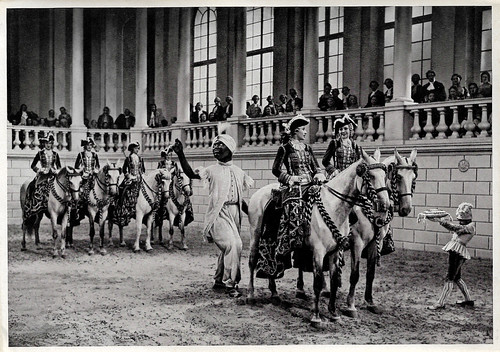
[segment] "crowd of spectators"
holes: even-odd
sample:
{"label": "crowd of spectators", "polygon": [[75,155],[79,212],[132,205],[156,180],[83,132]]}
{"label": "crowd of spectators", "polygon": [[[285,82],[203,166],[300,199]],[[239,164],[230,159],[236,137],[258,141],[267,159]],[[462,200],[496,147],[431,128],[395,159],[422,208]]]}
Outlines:
{"label": "crowd of spectators", "polygon": [[[486,71],[480,73],[480,85],[474,82],[469,83],[466,87],[462,85],[462,76],[455,72],[451,77],[451,86],[446,90],[444,84],[436,80],[436,73],[432,70],[427,70],[426,75],[427,82],[423,86],[420,74],[413,74],[411,78],[411,97],[415,103],[430,103],[449,100],[475,99],[492,96],[492,87],[490,74]],[[274,97],[270,95],[266,98],[267,104],[263,107],[259,104],[260,98],[257,94],[247,104],[246,114],[250,118],[254,118],[281,115],[289,113],[295,113],[303,108],[303,101],[298,95],[296,89],[290,88],[288,96],[282,93],[276,103]],[[47,117],[39,117],[34,111],[29,111],[26,104],[22,104],[17,112],[7,119],[14,125],[57,127],[69,128],[73,120],[64,106],[59,108],[60,113],[57,117],[53,109],[49,109]],[[319,97],[318,108],[322,111],[347,110],[360,108],[357,96],[353,94],[348,86],[342,87],[340,92],[338,88],[333,88],[328,82],[324,87],[324,93]],[[190,115],[190,122],[195,123],[224,121],[233,115],[233,100],[231,96],[226,96],[224,105],[219,97],[215,97],[213,110],[208,114],[201,102],[197,102],[194,109]],[[114,120],[110,113],[109,107],[104,107],[103,112],[96,120],[84,119],[85,127],[96,129],[128,129],[135,126],[135,115],[127,108]],[[370,90],[365,108],[385,106],[385,104],[391,102],[394,96],[393,83],[392,78],[385,78],[384,83],[384,91],[379,90],[379,83],[374,80],[369,83]],[[163,127],[176,123],[175,116],[169,119],[164,116],[161,109],[157,109],[156,104],[150,104],[148,111],[147,123],[150,128]]]}

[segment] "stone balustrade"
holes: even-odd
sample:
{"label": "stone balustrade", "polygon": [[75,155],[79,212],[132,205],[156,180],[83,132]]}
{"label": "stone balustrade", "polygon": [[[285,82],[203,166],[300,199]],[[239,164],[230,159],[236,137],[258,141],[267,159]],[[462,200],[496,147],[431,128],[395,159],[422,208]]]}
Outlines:
{"label": "stone balustrade", "polygon": [[411,128],[411,140],[451,139],[476,137],[481,139],[491,137],[491,117],[492,105],[491,98],[484,98],[482,99],[451,101],[421,104],[413,106],[408,109],[413,118],[413,125]]}
{"label": "stone balustrade", "polygon": [[272,116],[261,118],[251,118],[253,119],[245,118],[239,119],[238,123],[243,127],[244,131],[242,146],[242,148],[269,145],[279,145],[281,134],[284,130],[283,122],[284,124],[294,115],[278,115],[276,116]]}
{"label": "stone balustrade", "polygon": [[37,150],[40,144],[39,139],[50,135],[54,135],[54,149],[61,151],[69,151],[71,144],[71,128],[54,128],[38,126],[21,126],[17,125],[8,128],[12,131],[7,135],[12,138],[10,145],[11,150],[17,153],[30,153]]}
{"label": "stone balustrade", "polygon": [[184,141],[187,149],[199,149],[210,148],[213,140],[218,134],[218,124],[213,122],[208,123],[194,124],[181,125],[180,128],[183,132],[182,134],[186,137]]}
{"label": "stone balustrade", "polygon": [[166,147],[172,143],[172,133],[173,127],[167,127],[165,128],[159,128],[143,130],[142,133],[142,138],[144,151],[157,151],[166,149]]}
{"label": "stone balustrade", "polygon": [[131,140],[131,134],[130,130],[102,129],[87,129],[87,136],[92,138],[96,144],[96,150],[100,153],[122,153],[127,147]]}

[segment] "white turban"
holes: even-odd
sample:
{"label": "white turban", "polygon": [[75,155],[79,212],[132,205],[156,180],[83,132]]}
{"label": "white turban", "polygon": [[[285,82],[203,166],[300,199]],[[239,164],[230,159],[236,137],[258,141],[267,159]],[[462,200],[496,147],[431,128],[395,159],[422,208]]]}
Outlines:
{"label": "white turban", "polygon": [[227,134],[220,134],[214,138],[212,145],[212,149],[214,145],[217,141],[223,142],[222,143],[231,151],[232,155],[236,149],[236,143],[234,139],[230,136]]}

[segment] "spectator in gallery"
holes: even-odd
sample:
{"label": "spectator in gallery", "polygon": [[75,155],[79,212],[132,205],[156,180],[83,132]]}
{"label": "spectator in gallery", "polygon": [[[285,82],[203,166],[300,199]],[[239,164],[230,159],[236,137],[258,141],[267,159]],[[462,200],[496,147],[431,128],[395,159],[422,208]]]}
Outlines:
{"label": "spectator in gallery", "polygon": [[491,77],[490,76],[489,72],[485,71],[481,73],[481,84],[479,87],[479,93],[484,97],[492,97],[492,85],[490,82]]}
{"label": "spectator in gallery", "polygon": [[389,103],[393,98],[393,80],[390,78],[386,78],[384,82],[384,84],[386,87],[386,89],[384,93],[385,103]]}
{"label": "spectator in gallery", "polygon": [[413,74],[411,78],[412,83],[411,92],[411,97],[415,103],[423,103],[425,100],[425,92],[423,87],[420,83],[421,78],[419,74]]}
{"label": "spectator in gallery", "polygon": [[448,96],[448,100],[463,100],[464,98],[458,94],[458,90],[455,86],[451,86],[448,91],[449,92]]}
{"label": "spectator in gallery", "polygon": [[343,102],[342,101],[339,97],[340,93],[339,89],[336,88],[332,90],[332,93],[331,93],[334,100],[335,106],[335,110],[343,110],[344,108]]}
{"label": "spectator in gallery", "polygon": [[318,108],[323,111],[326,111],[328,108],[328,99],[333,96],[332,95],[331,92],[332,88],[331,84],[327,83],[326,83],[324,87],[324,93],[320,96],[318,104]]}
{"label": "spectator in gallery", "polygon": [[347,105],[346,109],[359,109],[359,105],[357,96],[351,94],[350,93],[347,101]]}
{"label": "spectator in gallery", "polygon": [[436,95],[437,94],[433,91],[429,93],[428,93],[426,102],[429,103],[437,102]]}
{"label": "spectator in gallery", "polygon": [[197,102],[195,106],[195,111],[191,113],[190,121],[193,123],[202,123],[207,121],[208,120],[208,116],[207,112],[203,110],[204,105],[200,102]]}
{"label": "spectator in gallery", "polygon": [[114,120],[112,116],[110,115],[110,111],[109,107],[104,107],[103,110],[103,114],[100,115],[97,122],[97,128],[102,129],[109,129],[113,128]]}
{"label": "spectator in gallery", "polygon": [[135,117],[131,111],[127,108],[125,108],[123,113],[118,116],[115,122],[117,130],[118,129],[130,129],[130,128],[135,126]]}
{"label": "spectator in gallery", "polygon": [[262,116],[273,116],[278,114],[277,111],[274,101],[274,100],[273,96],[269,95],[266,100],[267,100],[268,104],[264,107],[263,114]]}
{"label": "spectator in gallery", "polygon": [[261,117],[262,115],[262,110],[259,104],[258,103],[260,99],[258,95],[254,95],[252,98],[252,102],[254,102],[248,106],[247,110],[247,114],[249,118],[254,118]]}
{"label": "spectator in gallery", "polygon": [[63,127],[67,128],[71,126],[72,122],[72,120],[71,116],[67,111],[65,107],[60,107],[60,114],[58,118],[59,120],[60,126]]}
{"label": "spectator in gallery", "polygon": [[57,119],[55,116],[55,111],[52,109],[51,108],[48,112],[48,117],[47,117],[44,119],[42,124],[47,127],[55,127],[55,124]]}
{"label": "spectator in gallery", "polygon": [[483,95],[479,92],[479,88],[477,84],[473,82],[471,82],[468,86],[469,96],[465,98],[473,99],[482,98],[483,98]]}
{"label": "spectator in gallery", "polygon": [[29,119],[30,121],[38,117],[34,112],[28,111],[27,105],[23,103],[20,107],[19,111],[12,117],[11,122],[14,125],[27,125],[27,120]]}
{"label": "spectator in gallery", "polygon": [[344,86],[343,88],[342,86],[341,92],[343,96],[343,104],[345,109],[346,109],[350,106],[348,106],[349,102],[349,97],[351,96],[350,92],[350,88],[348,86]]}
{"label": "spectator in gallery", "polygon": [[224,115],[223,119],[226,120],[232,116],[233,114],[233,99],[231,96],[227,96],[225,100],[226,101],[226,105],[224,108]]}
{"label": "spectator in gallery", "polygon": [[[431,93],[429,92],[433,92],[436,94],[434,94],[436,101],[445,101],[446,99],[446,93],[444,85],[440,82],[439,82],[435,79],[436,73],[432,70],[428,70],[426,73],[426,78],[430,81],[423,86],[424,91],[427,96]],[[429,100],[427,97],[427,101]]]}
{"label": "spectator in gallery", "polygon": [[156,104],[152,103],[154,104],[150,104],[148,115],[149,117],[148,126],[154,128],[160,127],[164,127],[168,125],[168,122],[159,109],[158,110]]}
{"label": "spectator in gallery", "polygon": [[223,121],[224,119],[224,109],[222,105],[221,99],[217,96],[214,100],[215,105],[212,111],[209,115],[209,121]]}
{"label": "spectator in gallery", "polygon": [[[379,84],[377,81],[373,80],[370,83],[369,88],[370,86],[371,91],[368,97],[368,101],[366,105],[365,104],[365,108],[376,106],[385,106],[385,97],[384,93],[379,90],[378,91]],[[374,98],[376,99],[371,99]]]}
{"label": "spectator in gallery", "polygon": [[292,112],[294,113],[301,110],[303,106],[303,102],[301,98],[298,97],[298,95],[297,91],[293,88],[292,87],[289,91],[290,97],[286,104],[286,112]]}
{"label": "spectator in gallery", "polygon": [[285,94],[281,94],[279,97],[279,101],[276,105],[276,110],[279,115],[281,115],[285,113],[286,111],[286,107],[288,98]]}
{"label": "spectator in gallery", "polygon": [[457,95],[459,99],[464,99],[468,96],[468,92],[466,88],[461,86],[461,82],[462,78],[460,74],[454,73],[451,77],[452,86],[456,88],[457,92]]}

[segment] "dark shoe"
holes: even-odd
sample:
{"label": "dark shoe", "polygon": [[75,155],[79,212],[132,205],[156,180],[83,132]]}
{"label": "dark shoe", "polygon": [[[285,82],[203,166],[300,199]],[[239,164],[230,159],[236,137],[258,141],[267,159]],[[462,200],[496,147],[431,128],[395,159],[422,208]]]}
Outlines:
{"label": "dark shoe", "polygon": [[474,301],[470,300],[465,300],[461,301],[456,301],[456,305],[458,305],[462,307],[474,307]]}
{"label": "dark shoe", "polygon": [[441,310],[445,308],[445,305],[440,305],[437,304],[429,306],[428,305],[427,309],[432,310]]}

